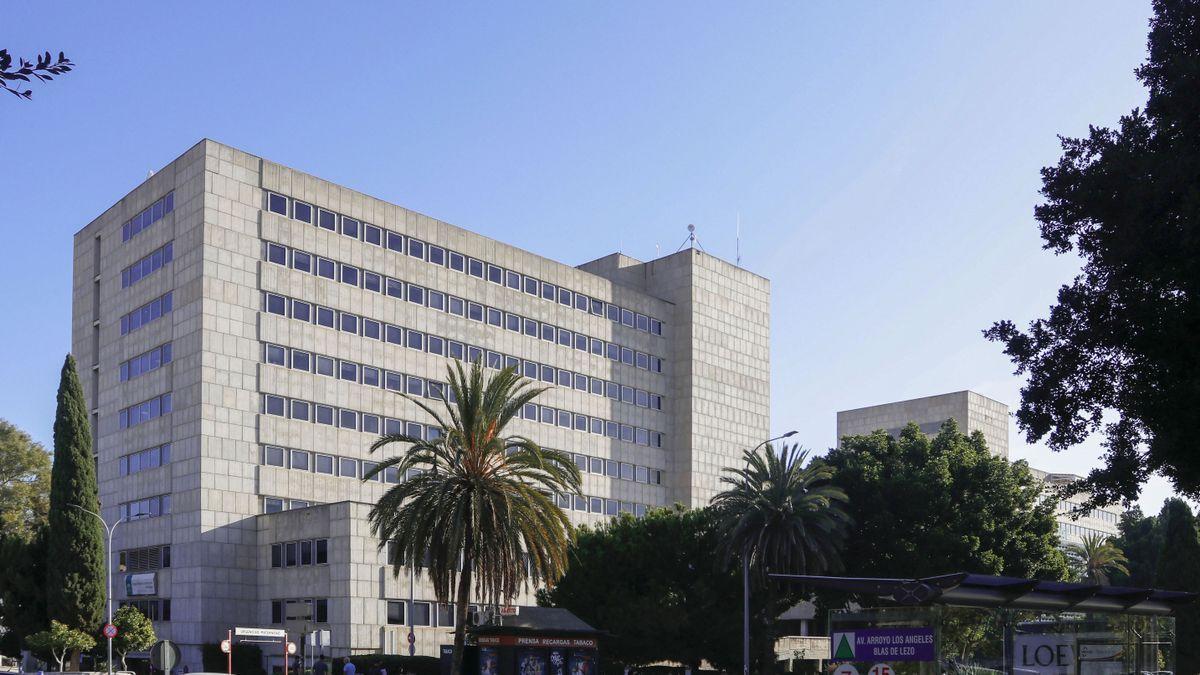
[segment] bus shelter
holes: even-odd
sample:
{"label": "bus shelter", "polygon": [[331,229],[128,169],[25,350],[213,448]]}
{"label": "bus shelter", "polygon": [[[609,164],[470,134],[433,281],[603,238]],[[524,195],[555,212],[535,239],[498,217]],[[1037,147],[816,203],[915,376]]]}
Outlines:
{"label": "bus shelter", "polygon": [[831,670],[837,675],[935,675],[953,673],[976,675],[1080,675],[1165,674],[1175,672],[1175,609],[1198,598],[1193,593],[957,573],[921,579],[860,578],[773,574],[775,578],[801,583],[811,590],[846,598],[846,609],[830,611],[829,624]]}

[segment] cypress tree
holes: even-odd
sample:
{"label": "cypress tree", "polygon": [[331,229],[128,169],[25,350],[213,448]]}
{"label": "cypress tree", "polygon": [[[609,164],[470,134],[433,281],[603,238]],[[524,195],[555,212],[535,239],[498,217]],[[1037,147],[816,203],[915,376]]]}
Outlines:
{"label": "cypress tree", "polygon": [[92,450],[92,439],[87,409],[74,358],[68,354],[62,369],[57,398],[57,409],[53,432],[54,454],[51,482],[46,574],[47,615],[73,628],[90,633],[98,629],[104,615],[105,585],[104,530],[98,519],[74,506],[99,513],[98,489]]}
{"label": "cypress tree", "polygon": [[[1160,518],[1165,518],[1163,548],[1160,556],[1157,577],[1157,586],[1164,589],[1194,591],[1200,590],[1200,536],[1197,532],[1195,518],[1189,506],[1183,500],[1169,499]],[[1176,661],[1174,671],[1180,673],[1200,673],[1200,607],[1190,604],[1176,609]]]}

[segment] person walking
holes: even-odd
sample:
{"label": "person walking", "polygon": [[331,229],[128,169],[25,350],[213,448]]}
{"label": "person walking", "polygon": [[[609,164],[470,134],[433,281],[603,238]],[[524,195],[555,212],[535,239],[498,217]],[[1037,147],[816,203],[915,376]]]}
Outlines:
{"label": "person walking", "polygon": [[345,657],[344,656],[343,675],[356,675],[356,667],[352,661],[351,661],[349,656]]}
{"label": "person walking", "polygon": [[329,675],[329,665],[326,661],[325,656],[321,655],[318,660],[313,669],[313,675]]}

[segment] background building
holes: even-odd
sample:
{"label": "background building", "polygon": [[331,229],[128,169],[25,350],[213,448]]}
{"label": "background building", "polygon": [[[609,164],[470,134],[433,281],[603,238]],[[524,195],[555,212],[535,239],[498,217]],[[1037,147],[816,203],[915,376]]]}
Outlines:
{"label": "background building", "polygon": [[[982,431],[990,451],[1007,459],[1009,455],[1009,410],[1007,405],[971,391],[961,391],[837,412],[837,439],[852,435],[866,435],[882,428],[894,437],[910,422],[916,423],[925,434],[934,435],[945,421],[953,418],[965,432]],[[1083,535],[1089,533],[1116,536],[1122,511],[1117,505],[1080,512],[1079,506],[1083,499],[1077,496],[1057,501],[1056,516],[1063,545],[1080,542]],[[1081,477],[1072,474],[1051,473],[1031,468],[1032,473],[1050,487],[1060,487]]]}
{"label": "background building", "polygon": [[369,507],[398,475],[363,481],[375,458],[366,449],[380,433],[434,434],[420,410],[397,393],[437,398],[451,362],[480,360],[490,367],[511,366],[552,386],[512,429],[571,454],[584,474],[584,494],[557,496],[577,524],[672,503],[703,506],[718,489],[718,474],[769,434],[769,281],[692,248],[647,263],[616,254],[573,268],[205,139],[140,185],[76,234],[74,247],[73,347],[90,404],[104,516],[128,518],[115,537],[127,574],[117,599],[137,603],[155,620],[158,634],[184,646],[184,664],[200,671],[200,644],[217,641],[234,625],[330,630],[332,654],[403,650],[412,624],[419,653],[433,655],[446,640],[453,614],[419,581],[411,603],[407,577],[395,578],[365,519]]}
{"label": "background building", "polygon": [[954,418],[965,433],[982,432],[989,448],[993,453],[1004,458],[1008,458],[1008,407],[1004,404],[971,391],[961,391],[837,412],[837,435],[839,439],[848,435],[863,435],[882,429],[895,437],[909,422],[915,422],[926,435],[935,435],[946,420]]}

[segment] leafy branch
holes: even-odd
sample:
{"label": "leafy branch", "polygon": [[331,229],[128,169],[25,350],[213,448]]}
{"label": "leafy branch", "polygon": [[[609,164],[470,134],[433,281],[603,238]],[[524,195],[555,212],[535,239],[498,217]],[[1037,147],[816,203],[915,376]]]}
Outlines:
{"label": "leafy branch", "polygon": [[18,58],[18,66],[13,69],[13,59],[6,49],[0,49],[0,88],[18,97],[27,100],[32,99],[32,90],[21,87],[20,82],[31,82],[33,78],[43,82],[51,81],[56,76],[70,72],[74,65],[60,50],[56,61],[48,51],[36,57],[36,62],[31,62],[22,57]]}

